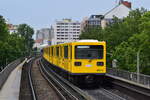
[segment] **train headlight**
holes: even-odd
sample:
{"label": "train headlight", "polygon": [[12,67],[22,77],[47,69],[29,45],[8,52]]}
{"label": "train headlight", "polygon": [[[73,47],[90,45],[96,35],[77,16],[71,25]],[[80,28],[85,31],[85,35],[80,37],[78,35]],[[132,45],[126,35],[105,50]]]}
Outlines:
{"label": "train headlight", "polygon": [[104,66],[104,62],[97,62],[97,66]]}
{"label": "train headlight", "polygon": [[75,62],[74,65],[77,66],[81,66],[81,62]]}

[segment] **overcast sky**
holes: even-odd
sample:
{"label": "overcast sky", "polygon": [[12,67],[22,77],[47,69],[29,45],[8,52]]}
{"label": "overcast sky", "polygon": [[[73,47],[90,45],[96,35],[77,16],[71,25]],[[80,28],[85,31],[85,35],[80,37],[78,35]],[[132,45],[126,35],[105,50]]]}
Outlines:
{"label": "overcast sky", "polygon": [[[60,20],[64,18],[72,18],[73,20],[77,20],[81,21],[83,17],[88,16],[92,14],[104,14],[111,9],[117,5],[117,1],[120,1],[118,0],[0,0],[0,15],[4,16],[7,19],[13,24],[17,24],[26,23],[33,27],[33,28],[38,29],[46,27],[50,27],[50,26],[56,19]],[[132,2],[132,7],[133,9],[143,7],[149,10],[150,8],[150,0],[127,0],[131,2]]]}

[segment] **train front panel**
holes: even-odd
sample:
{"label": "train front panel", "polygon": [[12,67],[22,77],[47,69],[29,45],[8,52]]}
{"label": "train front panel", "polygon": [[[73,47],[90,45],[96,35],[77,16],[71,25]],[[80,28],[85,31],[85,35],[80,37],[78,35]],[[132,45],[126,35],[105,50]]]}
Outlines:
{"label": "train front panel", "polygon": [[99,75],[97,74],[101,75],[106,73],[106,43],[104,42],[99,42],[97,43],[73,43],[72,48],[73,48],[72,51],[73,52],[72,55],[72,64],[71,73],[74,74],[94,74]]}

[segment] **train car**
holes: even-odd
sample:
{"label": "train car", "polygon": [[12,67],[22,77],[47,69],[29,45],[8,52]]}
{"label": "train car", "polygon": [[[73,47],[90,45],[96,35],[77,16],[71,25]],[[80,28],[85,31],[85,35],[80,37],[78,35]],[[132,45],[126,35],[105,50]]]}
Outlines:
{"label": "train car", "polygon": [[74,83],[80,84],[81,83],[98,83],[102,81],[104,76],[106,72],[106,44],[104,41],[100,42],[99,42],[96,40],[81,40],[77,42],[66,43],[55,45],[49,46],[43,49],[43,58],[48,62],[53,65],[53,69],[62,76],[66,78]]}

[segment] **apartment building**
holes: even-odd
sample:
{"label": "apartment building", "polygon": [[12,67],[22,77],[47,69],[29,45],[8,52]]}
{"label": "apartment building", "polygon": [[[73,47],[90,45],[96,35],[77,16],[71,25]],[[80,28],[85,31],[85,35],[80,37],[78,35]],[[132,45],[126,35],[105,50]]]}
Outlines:
{"label": "apartment building", "polygon": [[130,11],[133,9],[131,9],[132,7],[132,3],[127,1],[121,0],[120,0],[118,5],[116,6],[112,9],[111,10],[104,14],[104,17],[102,21],[101,22],[101,27],[104,28],[108,25],[114,22],[113,21],[112,19],[115,17],[120,18],[118,19],[122,19],[128,16]]}
{"label": "apartment building", "polygon": [[57,21],[52,25],[51,30],[51,34],[50,38],[51,37],[49,42],[50,42],[51,45],[59,44],[62,43],[71,42],[79,40],[79,36],[81,32],[80,33],[81,26],[79,21],[74,21],[70,19],[62,19],[64,20]]}
{"label": "apartment building", "polygon": [[84,28],[93,27],[100,27],[101,25],[101,20],[103,19],[103,15],[92,15],[88,18],[89,17],[85,17],[81,23],[81,30],[83,31],[86,29]]}

